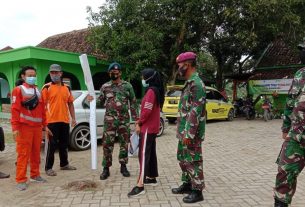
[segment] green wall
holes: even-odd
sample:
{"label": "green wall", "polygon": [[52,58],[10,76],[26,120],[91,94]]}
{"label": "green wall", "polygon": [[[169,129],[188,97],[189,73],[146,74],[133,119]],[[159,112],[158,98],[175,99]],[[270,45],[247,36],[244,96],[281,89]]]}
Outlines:
{"label": "green wall", "polygon": [[[29,65],[34,66],[37,70],[37,84],[40,89],[49,79],[49,66],[55,63],[61,65],[64,73],[63,77],[71,79],[72,90],[87,90],[85,83],[82,69],[80,64],[79,55],[81,54],[48,49],[29,46],[0,52],[0,78],[8,80],[10,92],[14,88],[16,80],[19,78],[21,66]],[[88,60],[93,78],[95,82],[96,89],[99,89],[104,82],[109,80],[107,70],[110,63],[106,61],[98,60],[93,56],[88,56]],[[138,99],[142,97],[142,91],[141,80],[134,80],[133,83]],[[9,99],[0,99],[0,111],[1,109],[1,104],[9,102]],[[123,69],[123,80],[126,76],[126,70]],[[130,72],[131,66],[124,66],[128,67]]]}
{"label": "green wall", "polygon": [[[21,67],[28,65],[34,66],[37,70],[37,84],[40,89],[45,83],[49,74],[49,66],[55,63],[61,65],[64,73],[63,78],[71,78],[72,82],[72,89],[87,90],[85,83],[82,69],[80,63],[79,58],[79,54],[47,49],[43,48],[31,47],[25,47],[16,49],[0,52],[0,78],[6,79],[8,82],[10,92],[14,88],[16,80],[19,78],[20,72]],[[88,56],[88,60],[91,70],[93,76],[98,73],[102,72],[106,72],[108,67],[109,63],[105,61],[98,61],[94,56]],[[4,98],[0,98],[0,110],[2,109],[1,107],[2,103],[8,103],[10,99]]]}
{"label": "green wall", "polygon": [[[55,63],[61,65],[63,69],[64,73],[64,77],[66,77],[65,72],[73,75],[79,82],[81,91],[86,89],[83,74],[79,59],[79,54],[47,49],[43,48],[31,47],[25,47],[6,51],[0,52],[0,74],[4,74],[1,76],[5,76],[9,83],[10,90],[12,90],[15,82],[18,78],[20,71],[20,67],[28,65],[34,66],[37,70],[37,83],[38,87],[42,87],[44,84],[49,73],[49,66]],[[88,59],[93,76],[96,73],[106,71],[109,64],[108,62],[102,61],[98,62],[94,56],[88,56]],[[73,82],[72,84],[72,90],[73,88]]]}

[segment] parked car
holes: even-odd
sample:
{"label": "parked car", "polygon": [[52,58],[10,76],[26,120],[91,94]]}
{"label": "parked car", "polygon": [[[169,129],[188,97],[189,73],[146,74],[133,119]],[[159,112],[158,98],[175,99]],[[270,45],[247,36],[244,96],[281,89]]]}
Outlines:
{"label": "parked car", "polygon": [[[79,91],[71,91],[74,98],[75,113],[77,125],[70,130],[70,141],[69,139],[70,148],[74,150],[85,150],[89,149],[91,144],[90,137],[89,118],[90,114],[89,103],[86,98],[88,91],[83,91],[77,90]],[[104,121],[105,109],[101,104],[97,98],[96,111],[97,135],[97,139],[101,139],[103,134],[103,125]],[[161,136],[168,124],[168,121],[160,111],[160,128],[158,136]],[[99,97],[99,91],[96,91],[96,96]]]}
{"label": "parked car", "polygon": [[[206,110],[207,120],[220,119],[225,119],[231,121],[233,120],[234,116],[234,107],[219,91],[214,88],[210,87],[206,87],[206,99],[207,103],[206,106]],[[165,102],[163,108],[163,112],[166,117],[170,122],[174,122],[178,115],[178,106],[180,99],[182,89],[183,85],[177,85],[173,86],[168,86],[165,98]]]}

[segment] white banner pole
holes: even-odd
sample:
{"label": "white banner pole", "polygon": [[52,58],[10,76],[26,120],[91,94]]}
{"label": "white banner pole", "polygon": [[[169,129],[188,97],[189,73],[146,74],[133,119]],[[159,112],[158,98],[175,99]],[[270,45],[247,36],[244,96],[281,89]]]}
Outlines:
{"label": "white banner pole", "polygon": [[96,97],[93,82],[89,65],[87,55],[85,54],[81,54],[83,55],[79,56],[81,65],[83,70],[85,81],[88,91],[89,95],[90,95],[94,98],[90,103],[90,122],[89,120],[90,128],[91,150],[91,166],[93,170],[97,170],[97,148],[96,121],[96,112],[95,114],[96,108]]}

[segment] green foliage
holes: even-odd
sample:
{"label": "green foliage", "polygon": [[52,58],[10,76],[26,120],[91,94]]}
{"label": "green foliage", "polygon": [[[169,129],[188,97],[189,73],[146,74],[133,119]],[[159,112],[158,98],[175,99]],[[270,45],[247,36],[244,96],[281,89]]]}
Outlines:
{"label": "green foliage", "polygon": [[[205,72],[213,74],[216,69],[217,88],[221,89],[224,85],[223,74],[236,70],[240,73],[251,68],[266,46],[280,34],[293,46],[303,37],[305,24],[304,1],[298,0],[235,0],[229,1],[223,0],[107,0],[98,13],[93,12],[89,7],[89,17],[92,34],[89,39],[95,47],[104,53],[110,60],[114,60],[131,65],[128,72],[131,79],[139,74],[141,69],[148,66],[158,68],[170,82],[175,82],[177,69],[175,59],[178,54],[187,50],[196,51],[199,55],[199,65]],[[241,61],[242,57],[247,57]]]}
{"label": "green foliage", "polygon": [[[222,88],[224,83],[223,80],[223,73],[233,71],[237,63],[239,74],[244,70],[244,64],[249,60],[241,61],[243,56],[250,57],[257,59],[267,45],[279,35],[281,35],[288,41],[292,43],[300,39],[300,36],[304,35],[304,14],[301,15],[300,8],[304,9],[304,5],[301,1],[281,0],[260,0],[256,1],[250,0],[233,1],[217,0],[213,1],[207,0],[207,16],[209,28],[206,37],[206,46],[209,52],[213,55],[216,60],[218,65],[217,72],[217,88]],[[249,70],[249,64],[247,65],[246,69]],[[256,61],[252,61],[252,67]]]}
{"label": "green foliage", "polygon": [[204,23],[201,19],[204,1],[192,0],[186,2],[182,0],[149,0],[144,1],[140,0],[108,0],[106,4],[101,7],[99,12],[95,13],[89,8],[91,27],[92,33],[89,40],[94,43],[95,47],[107,55],[110,60],[116,60],[135,67],[129,75],[132,79],[144,67],[156,67],[164,74],[167,79],[173,80],[176,76],[176,67],[175,60],[177,55],[182,51],[191,50],[198,52],[201,47],[200,43],[205,28]]}
{"label": "green foliage", "polygon": [[214,58],[209,52],[205,51],[202,51],[197,54],[198,62],[198,70],[203,74],[207,74],[211,76],[214,74],[217,68],[217,64]]}

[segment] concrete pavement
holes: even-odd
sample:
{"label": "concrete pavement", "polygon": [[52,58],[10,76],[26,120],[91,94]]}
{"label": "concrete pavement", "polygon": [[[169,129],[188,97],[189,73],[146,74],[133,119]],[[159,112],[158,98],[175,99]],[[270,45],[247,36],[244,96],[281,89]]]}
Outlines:
{"label": "concrete pavement", "polygon": [[[57,153],[54,170],[59,174],[55,177],[46,177],[42,167],[41,175],[49,180],[47,184],[30,183],[29,189],[23,192],[16,191],[14,178],[15,174],[15,144],[9,144],[4,152],[0,152],[0,171],[12,174],[10,179],[0,180],[0,206],[59,206],[90,207],[104,206],[157,207],[201,206],[208,207],[229,207],[238,206],[242,207],[255,206],[269,207],[273,206],[272,190],[278,166],[274,163],[279,152],[282,143],[280,130],[281,120],[274,120],[267,122],[260,120],[246,121],[248,120],[239,119],[232,122],[223,121],[211,122],[207,124],[206,139],[203,146],[204,154],[204,168],[206,187],[204,194],[205,201],[196,204],[188,205],[182,202],[183,195],[175,195],[171,194],[171,188],[180,185],[180,170],[176,158],[177,141],[175,137],[175,126],[171,125],[166,129],[164,135],[157,140],[159,175],[158,179],[159,185],[155,187],[146,187],[146,194],[132,199],[127,198],[127,194],[135,184],[139,170],[137,158],[130,158],[128,166],[131,173],[131,178],[123,178],[119,171],[118,154],[118,145],[115,146],[113,162],[113,166],[110,171],[111,175],[106,181],[100,181],[99,176],[101,168],[102,149],[99,145],[98,152],[99,169],[95,171],[90,170],[90,150],[81,152],[69,152],[70,163],[78,168],[78,170],[69,172],[59,170],[59,159]],[[92,180],[98,184],[97,188],[78,192],[62,188],[65,184],[79,180]],[[305,207],[305,171],[299,177],[297,191],[292,203],[292,207]]]}

